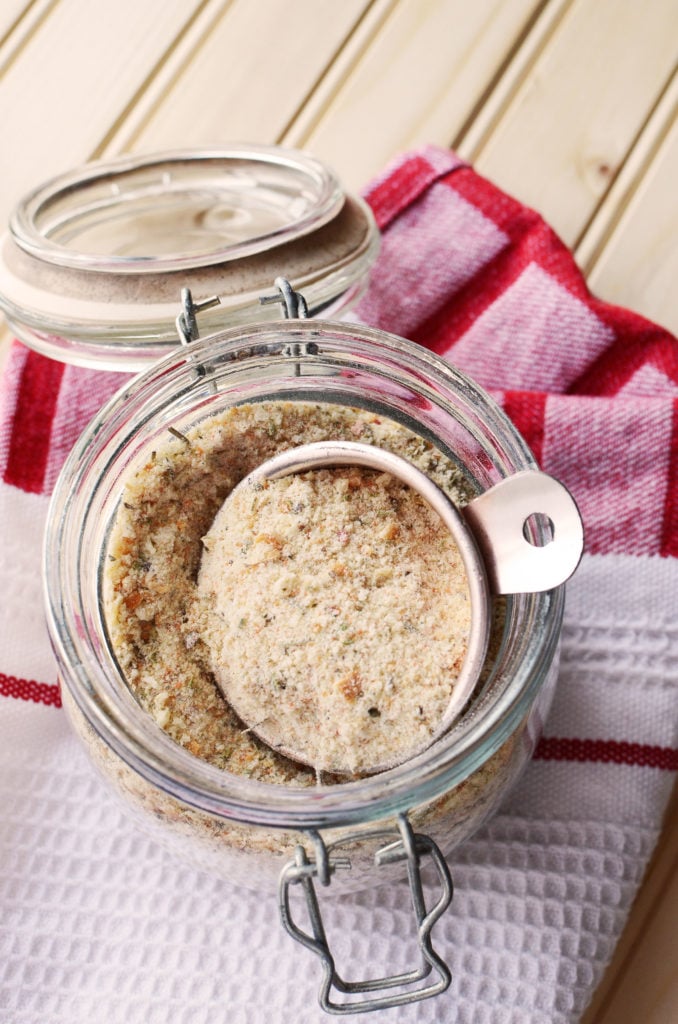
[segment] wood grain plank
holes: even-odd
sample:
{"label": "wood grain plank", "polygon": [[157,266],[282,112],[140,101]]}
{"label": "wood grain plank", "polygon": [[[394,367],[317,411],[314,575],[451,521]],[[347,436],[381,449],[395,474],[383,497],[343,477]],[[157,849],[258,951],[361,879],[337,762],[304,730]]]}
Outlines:
{"label": "wood grain plank", "polygon": [[59,0],[32,0],[32,3],[12,4],[12,11],[19,16],[13,17],[8,16],[8,11],[5,7],[0,14],[2,21],[2,32],[0,32],[0,81],[6,73],[11,64],[17,59],[38,28],[45,20],[57,4]]}
{"label": "wood grain plank", "polygon": [[672,70],[676,57],[678,33],[678,7],[673,0],[654,0],[649,4],[621,3],[616,0],[577,0],[570,6],[505,113],[477,155],[476,167],[518,198],[539,209],[569,245],[576,240],[617,173]]}
{"label": "wood grain plank", "polygon": [[4,143],[0,151],[0,222],[4,222],[17,199],[35,184],[90,157],[117,119],[131,103],[153,68],[199,6],[198,0],[120,0],[103,6],[86,0],[62,0],[36,28],[17,59],[7,69],[0,87],[0,117]]}
{"label": "wood grain plank", "polygon": [[678,304],[675,293],[675,283],[678,279],[678,144],[678,74],[671,82],[632,155],[583,239],[575,255],[588,273],[589,284],[596,293],[611,301],[628,305],[678,334]]}
{"label": "wood grain plank", "polygon": [[676,787],[665,818],[661,836],[612,961],[580,1024],[674,1024],[678,1019],[678,959],[676,955],[675,930],[678,917],[678,787]]}
{"label": "wood grain plank", "polygon": [[9,34],[13,31],[18,28],[20,21],[29,14],[31,7],[35,6],[34,0],[3,0],[0,10],[0,46],[4,43]]}
{"label": "wood grain plank", "polygon": [[538,7],[536,0],[479,0],[471,5],[462,0],[402,0],[388,12],[379,30],[357,56],[350,55],[348,75],[341,66],[338,74],[332,75],[287,135],[295,144],[304,145],[337,168],[343,180],[353,188],[362,185],[398,152],[427,141],[446,145],[466,121]]}
{"label": "wood grain plank", "polygon": [[338,93],[354,72],[383,29],[399,0],[373,0],[341,49],[327,68],[313,91],[299,108],[280,139],[282,143],[300,148],[308,147],[309,137]]}
{"label": "wood grain plank", "polygon": [[289,123],[366,9],[369,0],[345,0],[340,5],[333,0],[296,0],[292,6],[285,0],[261,0],[256,6],[246,0],[233,0],[185,64],[177,67],[173,80],[157,90],[151,88],[135,125],[122,144],[133,151],[147,151],[179,144],[190,146],[234,141],[275,142]]}
{"label": "wood grain plank", "polygon": [[[201,49],[223,18],[233,0],[205,0],[190,22],[175,39],[164,60],[155,67],[153,76],[149,76],[144,87],[110,132],[102,148],[102,156],[114,156],[134,149],[135,143],[168,94],[175,90],[181,90],[181,79],[187,68],[198,59]],[[182,135],[184,124],[176,117],[172,137],[161,148],[175,148],[183,146]],[[196,102],[199,109],[207,102],[204,96]]]}
{"label": "wood grain plank", "polygon": [[678,69],[671,78],[645,124],[614,182],[578,241],[574,252],[585,274],[589,272],[601,255],[628,204],[648,173],[652,164],[673,128],[678,110]]}
{"label": "wood grain plank", "polygon": [[452,139],[452,147],[469,161],[474,162],[520,89],[528,79],[536,61],[557,30],[563,18],[574,0],[547,0],[538,10],[507,60],[481,103],[472,113],[467,122]]}

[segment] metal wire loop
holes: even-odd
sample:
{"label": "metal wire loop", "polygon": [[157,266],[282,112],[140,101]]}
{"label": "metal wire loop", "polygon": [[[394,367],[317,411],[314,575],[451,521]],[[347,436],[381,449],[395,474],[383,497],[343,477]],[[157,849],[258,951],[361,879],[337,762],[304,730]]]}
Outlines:
{"label": "metal wire loop", "polygon": [[258,301],[263,305],[268,305],[274,303],[282,303],[284,311],[285,319],[307,319],[309,315],[307,302],[302,294],[295,291],[287,278],[280,276],[275,278],[274,285],[278,290],[278,294],[261,296]]}
{"label": "metal wire loop", "polygon": [[[431,931],[435,923],[450,904],[453,894],[452,880],[445,860],[435,843],[428,836],[415,834],[405,814],[398,816],[397,828],[378,828],[365,832],[352,833],[326,847],[319,833],[313,830],[308,833],[314,844],[317,860],[311,860],[302,846],[297,847],[295,858],[285,866],[281,874],[279,888],[279,908],[283,926],[294,939],[319,956],[323,966],[323,980],[318,994],[322,1010],[335,1015],[364,1012],[412,1003],[439,994],[448,988],[451,978],[449,968],[432,947]],[[331,853],[339,847],[380,837],[388,838],[392,841],[377,851],[375,858],[377,866],[398,861],[406,861],[421,957],[420,965],[413,970],[380,978],[357,981],[345,981],[337,969],[330,949],[314,884],[314,878],[326,885],[336,869],[351,867],[346,858],[329,857]],[[420,872],[420,862],[423,855],[429,855],[436,869],[440,892],[438,899],[429,910],[426,904]],[[290,885],[300,885],[304,894],[311,932],[303,931],[293,920],[290,903]],[[337,1002],[332,997],[332,990],[347,995],[362,995],[362,999]],[[429,984],[419,984],[433,972],[436,977]]]}
{"label": "metal wire loop", "polygon": [[199,332],[197,320],[197,313],[220,304],[219,296],[213,296],[203,301],[195,303],[190,288],[185,287],[181,289],[181,311],[175,320],[177,331],[181,344],[186,346],[199,339]]}

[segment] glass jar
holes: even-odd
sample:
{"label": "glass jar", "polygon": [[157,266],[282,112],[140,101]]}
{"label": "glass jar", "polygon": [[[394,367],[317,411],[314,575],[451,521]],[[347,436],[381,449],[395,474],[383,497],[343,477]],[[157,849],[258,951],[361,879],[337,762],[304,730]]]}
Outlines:
{"label": "glass jar", "polygon": [[[104,621],[102,586],[108,538],[126,479],[171,430],[183,435],[201,421],[236,405],[271,400],[336,404],[364,409],[404,425],[459,465],[474,492],[483,492],[506,477],[535,465],[527,446],[498,406],[466,376],[421,347],[378,330],[323,321],[291,320],[223,331],[195,342],[162,360],[123,389],[90,424],[68,459],[52,498],[45,547],[45,580],[49,629],[58,662],[66,711],[97,766],[145,826],[200,867],[235,882],[267,892],[278,886],[284,927],[323,958],[327,969],[320,1003],[337,1012],[331,992],[366,992],[370,1007],[389,1006],[443,990],[450,974],[431,946],[430,929],[452,896],[444,854],[468,837],[495,808],[531,756],[548,706],[555,678],[565,589],[502,598],[495,639],[470,706],[448,732],[423,753],[385,772],[354,781],[308,788],[268,784],[232,774],[200,760],[168,737],[135,700],[117,664]],[[326,943],[314,881],[344,892],[384,881],[406,870],[409,876],[425,968],[403,975],[351,987],[336,974]],[[313,926],[308,934],[292,918],[289,890],[299,884],[305,893]],[[430,858],[438,872],[439,897],[433,908],[426,905],[418,865]],[[436,980],[420,986],[431,966]]]}

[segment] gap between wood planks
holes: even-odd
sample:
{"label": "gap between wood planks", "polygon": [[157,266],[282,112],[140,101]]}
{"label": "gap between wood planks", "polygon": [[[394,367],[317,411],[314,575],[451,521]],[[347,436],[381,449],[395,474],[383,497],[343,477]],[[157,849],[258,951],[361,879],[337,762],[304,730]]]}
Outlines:
{"label": "gap between wood planks", "polygon": [[280,133],[277,140],[281,144],[299,147],[304,147],[315,128],[319,125],[336,95],[347,80],[397,6],[399,0],[370,0],[351,31],[337,48],[323,71]]}
{"label": "gap between wood planks", "polygon": [[190,65],[192,57],[199,51],[218,22],[226,15],[235,0],[201,0],[181,33],[176,36],[170,45],[157,61],[152,70],[97,148],[97,154],[101,156],[114,155],[131,150],[138,139],[169,92],[174,88]]}
{"label": "gap between wood planks", "polygon": [[0,79],[23,51],[59,0],[31,0],[5,32],[0,40]]}
{"label": "gap between wood planks", "polygon": [[493,130],[502,118],[549,41],[553,38],[574,0],[544,0],[527,23],[463,125],[449,145],[472,164],[476,161]]}

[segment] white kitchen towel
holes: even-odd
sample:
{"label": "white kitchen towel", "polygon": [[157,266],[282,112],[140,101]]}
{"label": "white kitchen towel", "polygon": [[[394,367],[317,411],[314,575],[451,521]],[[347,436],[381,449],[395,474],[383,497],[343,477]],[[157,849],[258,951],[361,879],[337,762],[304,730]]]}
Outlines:
{"label": "white kitchen towel", "polygon": [[[641,318],[592,299],[565,249],[538,216],[505,195],[448,152],[430,149],[400,159],[367,192],[385,236],[382,254],[356,316],[430,346],[472,374],[502,402],[546,469],[563,479],[578,498],[587,527],[587,553],[568,591],[559,683],[543,739],[523,778],[496,816],[449,859],[455,884],[454,904],[435,927],[435,945],[453,969],[450,989],[436,999],[363,1017],[364,1021],[463,1024],[570,1024],[578,1020],[609,960],[658,834],[676,770],[676,609],[678,589],[678,362],[675,338]],[[131,824],[93,770],[65,722],[42,616],[40,546],[50,489],[73,439],[121,379],[51,363],[16,344],[4,373],[0,419],[1,624],[0,645],[0,1024],[188,1024],[314,1022],[328,1019],[316,1005],[321,966],[312,954],[293,943],[278,924],[275,900],[233,888],[175,860]],[[403,885],[390,885],[326,904],[342,973],[355,976],[404,966],[412,943],[407,893]]]}

